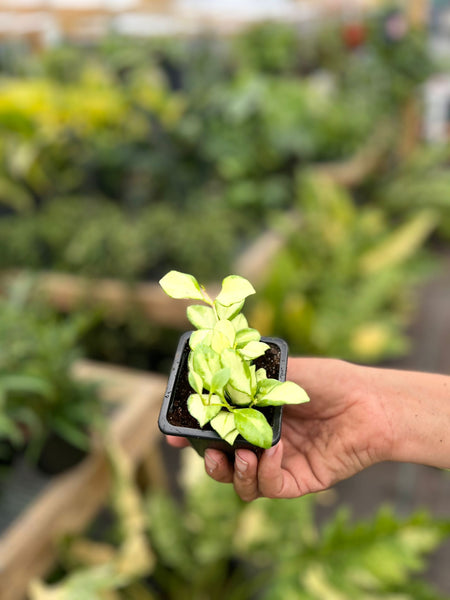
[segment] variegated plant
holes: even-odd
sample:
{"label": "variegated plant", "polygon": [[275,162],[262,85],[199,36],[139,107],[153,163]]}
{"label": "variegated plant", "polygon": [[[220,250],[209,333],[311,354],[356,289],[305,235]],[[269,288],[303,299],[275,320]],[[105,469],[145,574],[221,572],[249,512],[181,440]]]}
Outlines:
{"label": "variegated plant", "polygon": [[190,335],[189,374],[189,382],[194,391],[188,398],[188,410],[202,427],[208,423],[225,440],[232,445],[239,434],[253,445],[268,449],[272,444],[272,429],[263,413],[256,408],[302,403],[309,400],[305,391],[293,382],[282,382],[268,377],[264,368],[256,369],[253,361],[264,354],[269,346],[261,340],[261,335],[257,330],[249,327],[247,320],[241,312],[246,298],[256,292],[248,280],[236,275],[230,275],[223,280],[220,292],[214,300],[192,275],[170,270],[159,282],[164,291],[173,298],[195,300],[204,303],[190,305],[187,309],[188,320],[198,329]]}

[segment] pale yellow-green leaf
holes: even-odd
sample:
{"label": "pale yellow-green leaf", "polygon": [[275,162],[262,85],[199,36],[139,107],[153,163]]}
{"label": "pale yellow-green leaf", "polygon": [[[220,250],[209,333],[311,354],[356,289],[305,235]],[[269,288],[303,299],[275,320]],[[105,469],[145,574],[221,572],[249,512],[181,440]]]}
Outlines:
{"label": "pale yellow-green leaf", "polygon": [[270,448],[273,440],[273,431],[264,415],[255,409],[247,408],[237,410],[234,414],[236,427],[244,439],[257,446],[264,448]]}
{"label": "pale yellow-green leaf", "polygon": [[203,394],[203,381],[199,374],[192,370],[190,370],[188,374],[188,378],[190,386],[199,394]]}
{"label": "pale yellow-green leaf", "polygon": [[245,393],[251,395],[251,376],[249,366],[243,358],[235,351],[231,349],[225,349],[219,357],[223,367],[228,367],[230,370],[230,385],[237,390]]}
{"label": "pale yellow-green leaf", "polygon": [[212,336],[212,330],[205,329],[201,329],[192,332],[189,339],[189,345],[192,351],[199,345],[202,344],[210,345]]}
{"label": "pale yellow-green leaf", "polygon": [[219,413],[221,409],[220,398],[217,396],[211,396],[211,404],[208,404],[208,395],[191,394],[188,399],[188,407],[189,413],[199,422],[200,428],[205,425],[214,417]]}
{"label": "pale yellow-green leaf", "polygon": [[234,328],[230,321],[226,320],[219,320],[214,327],[214,332],[219,332],[223,334],[227,338],[229,347],[232,347],[235,342],[235,336],[236,336]]}
{"label": "pale yellow-green leaf", "polygon": [[221,437],[232,446],[236,438],[240,434],[236,428],[234,418],[234,414],[229,412],[225,410],[222,410],[212,419],[210,423],[212,427]]}
{"label": "pale yellow-green leaf", "polygon": [[239,406],[248,406],[252,402],[253,398],[251,393],[248,393],[235,389],[232,385],[227,385],[226,390],[225,390],[232,403],[233,404]]}
{"label": "pale yellow-green leaf", "polygon": [[229,340],[222,332],[217,330],[213,330],[211,338],[211,346],[214,351],[220,354],[226,349],[231,347]]}
{"label": "pale yellow-green leaf", "polygon": [[213,302],[219,319],[225,319],[232,320],[237,318],[242,315],[240,312],[244,304],[245,300],[226,306],[217,301],[217,299]]}
{"label": "pale yellow-green leaf", "polygon": [[253,341],[248,343],[242,348],[239,351],[244,358],[248,360],[253,360],[263,355],[269,349],[269,345],[265,343],[256,341]]}
{"label": "pale yellow-green leaf", "polygon": [[257,404],[259,406],[276,406],[286,404],[301,404],[309,401],[309,398],[305,390],[295,383],[290,381],[286,381],[274,386],[266,393],[260,397],[258,397]]}
{"label": "pale yellow-green leaf", "polygon": [[205,300],[200,287],[196,279],[192,275],[173,270],[160,279],[159,283],[166,294],[175,299],[184,299]]}
{"label": "pale yellow-green leaf", "polygon": [[217,320],[214,313],[213,309],[210,307],[202,305],[192,305],[187,308],[187,316],[192,325],[198,329],[212,329],[216,323]]}
{"label": "pale yellow-green leaf", "polygon": [[248,322],[246,316],[241,313],[235,317],[231,319],[232,324],[236,332],[239,332],[240,330],[247,329],[248,327]]}
{"label": "pale yellow-green leaf", "polygon": [[229,306],[240,302],[250,295],[256,293],[251,283],[243,277],[236,275],[230,275],[223,280],[222,285],[222,289],[215,300],[224,306]]}

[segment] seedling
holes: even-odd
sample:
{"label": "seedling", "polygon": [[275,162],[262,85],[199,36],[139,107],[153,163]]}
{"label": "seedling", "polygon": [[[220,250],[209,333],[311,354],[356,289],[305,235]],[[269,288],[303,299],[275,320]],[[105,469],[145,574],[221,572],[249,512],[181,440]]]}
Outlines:
{"label": "seedling", "polygon": [[187,317],[196,329],[189,338],[188,379],[193,392],[188,399],[188,410],[202,428],[208,424],[231,446],[239,434],[251,444],[268,449],[272,444],[273,430],[260,408],[307,402],[309,398],[301,387],[290,381],[283,382],[268,377],[264,368],[256,368],[254,361],[265,353],[269,346],[261,340],[261,335],[256,329],[249,327],[246,317],[241,312],[246,298],[256,292],[246,278],[231,274],[223,280],[220,292],[214,300],[192,275],[171,270],[159,282],[164,291],[172,298],[197,300],[203,303],[190,305],[187,309]]}

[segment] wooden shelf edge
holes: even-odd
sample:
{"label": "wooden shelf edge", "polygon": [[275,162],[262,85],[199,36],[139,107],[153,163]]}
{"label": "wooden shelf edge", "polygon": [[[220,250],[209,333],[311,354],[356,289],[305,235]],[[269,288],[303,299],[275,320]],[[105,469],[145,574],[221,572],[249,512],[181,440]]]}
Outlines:
{"label": "wooden shelf edge", "polygon": [[[20,517],[0,538],[0,599],[5,600],[22,600],[25,596],[29,580],[44,575],[55,561],[59,539],[65,535],[83,530],[96,514],[106,498],[110,488],[110,469],[105,452],[99,448],[76,468],[54,480]],[[127,397],[112,417],[110,431],[111,438],[118,443],[136,465],[159,443],[160,435],[157,426],[157,418],[167,379],[159,375],[142,373],[128,369],[106,367],[95,363],[81,362],[74,368],[80,378],[103,381],[103,389],[106,396],[116,398],[125,392]]]}

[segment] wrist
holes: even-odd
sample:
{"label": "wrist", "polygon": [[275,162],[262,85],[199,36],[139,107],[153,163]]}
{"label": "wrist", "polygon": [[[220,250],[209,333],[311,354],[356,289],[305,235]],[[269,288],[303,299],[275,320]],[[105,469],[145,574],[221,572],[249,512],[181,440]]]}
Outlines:
{"label": "wrist", "polygon": [[391,432],[389,444],[386,448],[386,459],[401,462],[418,463],[443,468],[450,468],[450,405],[450,377],[426,373],[377,369],[378,373],[376,386],[379,399],[384,407]]}

